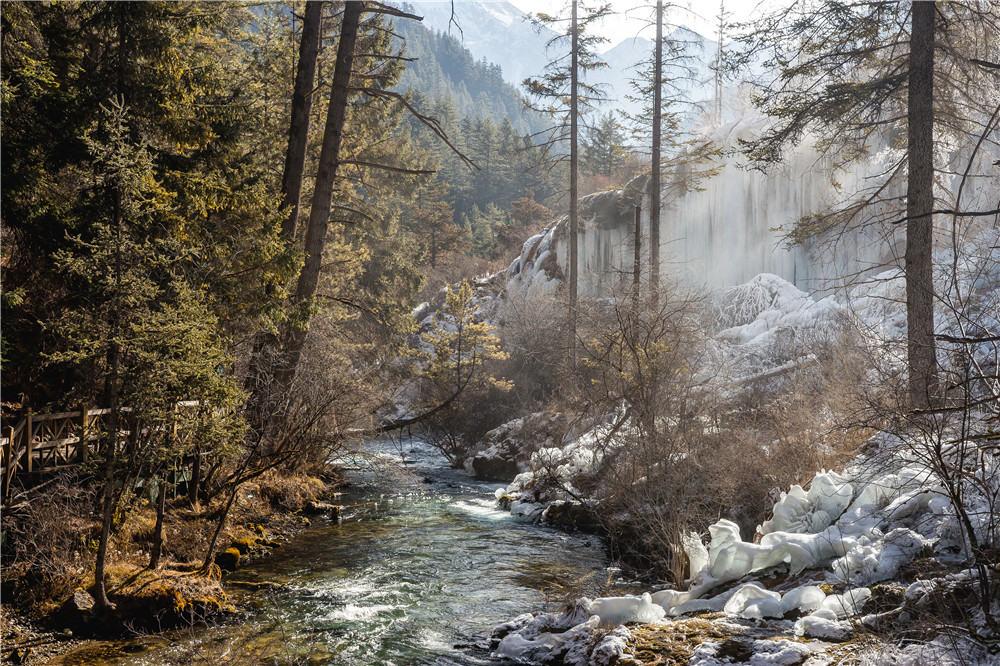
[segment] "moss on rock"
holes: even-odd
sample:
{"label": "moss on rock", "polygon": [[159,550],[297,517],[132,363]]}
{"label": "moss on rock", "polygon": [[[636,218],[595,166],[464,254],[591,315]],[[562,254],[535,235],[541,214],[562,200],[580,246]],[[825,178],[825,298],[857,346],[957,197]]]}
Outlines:
{"label": "moss on rock", "polygon": [[235,610],[221,585],[217,567],[210,567],[207,572],[183,572],[171,570],[140,570],[120,586],[112,590],[109,596],[116,606],[118,616],[124,625],[150,629],[157,629],[190,624],[205,621],[216,616],[231,613]]}
{"label": "moss on rock", "polygon": [[234,547],[230,547],[221,552],[216,554],[214,559],[215,563],[223,571],[230,572],[235,571],[238,567],[240,562],[241,556],[240,550]]}

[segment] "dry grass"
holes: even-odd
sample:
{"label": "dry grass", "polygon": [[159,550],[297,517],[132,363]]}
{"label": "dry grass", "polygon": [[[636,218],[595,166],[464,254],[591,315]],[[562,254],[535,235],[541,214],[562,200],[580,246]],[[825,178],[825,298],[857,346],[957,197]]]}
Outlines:
{"label": "dry grass", "polygon": [[[88,589],[94,585],[93,570],[99,523],[94,496],[73,479],[66,478],[17,499],[3,513],[3,591],[5,603],[12,603],[36,621],[54,613],[77,588]],[[221,499],[194,511],[184,495],[168,499],[163,531],[162,568],[156,571],[147,570],[155,529],[155,507],[142,497],[131,504],[111,538],[106,571],[112,597],[127,612],[130,607],[140,616],[149,615],[142,609],[149,608],[162,616],[176,620],[180,611],[206,616],[228,609],[228,602],[217,578],[192,575],[205,557],[221,506]],[[321,479],[304,475],[289,477],[270,471],[255,482],[243,486],[228,518],[220,549],[245,540],[257,556],[309,522],[293,513],[329,490]]]}
{"label": "dry grass", "polygon": [[632,638],[629,642],[629,648],[632,658],[618,663],[648,666],[687,666],[697,646],[706,641],[724,641],[733,637],[737,633],[728,630],[706,618],[693,618],[662,624],[630,626]]}

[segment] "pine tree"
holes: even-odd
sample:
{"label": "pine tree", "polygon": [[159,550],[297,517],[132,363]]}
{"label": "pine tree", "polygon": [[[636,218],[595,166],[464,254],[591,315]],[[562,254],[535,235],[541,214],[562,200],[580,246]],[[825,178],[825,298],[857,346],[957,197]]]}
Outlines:
{"label": "pine tree", "polygon": [[[641,145],[650,145],[650,165],[648,189],[650,194],[649,227],[649,281],[650,301],[656,308],[660,287],[661,214],[664,195],[673,196],[699,187],[702,180],[718,173],[711,161],[719,155],[718,148],[709,140],[691,136],[684,128],[684,115],[680,108],[684,100],[680,84],[693,76],[686,42],[665,36],[667,12],[676,5],[658,0],[650,9],[656,30],[652,52],[630,81],[633,92],[629,97],[643,105],[640,113],[628,117],[634,139]],[[634,244],[636,255],[641,256],[641,240],[636,230]]]}
{"label": "pine tree", "polygon": [[[159,474],[165,464],[180,453],[166,436],[177,402],[191,399],[212,407],[206,412],[228,421],[226,413],[242,397],[230,373],[231,362],[224,350],[225,342],[202,294],[188,285],[171,260],[181,250],[174,238],[156,238],[155,227],[170,209],[170,193],[155,180],[149,150],[132,142],[126,107],[120,102],[111,102],[103,120],[83,137],[93,156],[95,178],[84,203],[89,213],[86,234],[72,237],[69,245],[54,254],[56,269],[87,296],[84,305],[68,310],[50,324],[54,335],[63,342],[63,351],[48,356],[52,364],[92,368],[101,379],[103,403],[110,410],[104,442],[98,454],[101,484],[102,519],[95,566],[95,600],[103,607],[110,607],[104,581],[109,542],[117,510],[142,471],[150,478]],[[130,408],[128,438],[118,436],[126,418],[123,407]],[[238,436],[239,421],[235,420],[224,430]]]}
{"label": "pine tree", "polygon": [[437,268],[440,262],[450,253],[463,251],[468,244],[468,232],[454,223],[454,215],[450,205],[447,201],[447,188],[440,179],[435,179],[420,189],[414,201],[409,207],[409,220],[406,226],[414,236],[421,248],[421,255],[426,258],[432,269]]}
{"label": "pine tree", "polygon": [[[792,238],[802,239],[832,228],[871,223],[896,223],[902,213],[897,190],[905,192],[906,251],[905,255],[908,331],[909,400],[914,407],[931,406],[938,398],[937,367],[934,334],[934,295],[932,256],[934,233],[934,173],[965,168],[934,162],[935,134],[956,142],[975,141],[987,131],[986,111],[975,97],[988,70],[971,64],[996,60],[997,41],[982,38],[998,20],[996,8],[987,4],[957,5],[931,2],[851,4],[820,2],[762,19],[744,40],[756,47],[745,50],[746,59],[759,56],[761,45],[777,78],[758,92],[754,100],[774,122],[758,138],[744,142],[744,152],[762,168],[778,162],[786,148],[801,141],[808,131],[816,148],[838,166],[867,159],[878,138],[895,132],[907,137],[906,151],[899,151],[874,186],[839,205],[806,218],[792,231]],[[955,210],[956,218],[971,212]]]}
{"label": "pine tree", "polygon": [[623,129],[617,120],[614,111],[609,111],[599,117],[596,122],[589,128],[583,140],[583,156],[582,163],[583,169],[592,174],[599,174],[610,180],[617,175],[623,166],[628,153],[626,146],[627,138]]}
{"label": "pine tree", "polygon": [[578,303],[578,250],[579,218],[578,209],[579,135],[578,126],[585,109],[602,98],[601,91],[583,81],[586,71],[607,66],[597,57],[594,49],[607,39],[586,32],[589,26],[610,13],[610,5],[603,5],[590,9],[584,6],[583,17],[579,17],[580,1],[571,0],[569,19],[538,13],[534,19],[540,24],[551,27],[561,23],[566,25],[565,31],[552,39],[548,47],[556,49],[568,45],[569,63],[565,64],[565,57],[560,57],[550,63],[541,77],[536,79],[526,79],[524,84],[529,94],[535,101],[528,106],[549,116],[557,122],[549,131],[548,145],[565,141],[568,145],[569,175],[569,200],[568,315],[569,355],[571,366],[576,367]]}

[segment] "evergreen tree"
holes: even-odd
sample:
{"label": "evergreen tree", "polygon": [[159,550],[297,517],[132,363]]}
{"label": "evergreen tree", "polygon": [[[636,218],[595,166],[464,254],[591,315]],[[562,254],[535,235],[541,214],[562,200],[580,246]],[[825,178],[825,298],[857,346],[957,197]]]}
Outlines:
{"label": "evergreen tree", "polygon": [[590,9],[584,7],[583,17],[579,17],[580,1],[570,0],[570,17],[563,18],[541,13],[537,14],[535,20],[542,25],[552,26],[562,24],[566,25],[565,31],[555,36],[549,43],[549,47],[568,46],[569,62],[562,55],[551,62],[542,76],[536,79],[525,79],[524,86],[535,101],[528,106],[549,116],[557,122],[549,131],[549,145],[565,141],[568,145],[569,175],[569,215],[568,328],[571,364],[575,367],[577,342],[578,236],[579,230],[578,207],[579,134],[578,127],[580,118],[588,106],[603,98],[601,91],[583,81],[586,71],[607,65],[596,56],[595,48],[607,39],[586,32],[589,26],[610,13],[610,5],[603,5]]}
{"label": "evergreen tree", "polygon": [[[937,367],[934,334],[934,292],[932,262],[934,214],[934,172],[959,171],[967,167],[934,162],[934,132],[960,144],[985,135],[988,122],[975,98],[990,70],[973,63],[997,61],[998,44],[989,35],[999,19],[996,8],[988,3],[956,4],[927,2],[850,4],[821,2],[792,8],[758,21],[753,33],[743,38],[754,47],[744,51],[747,59],[766,53],[766,65],[778,74],[773,82],[759,91],[754,100],[774,122],[760,137],[743,142],[745,153],[761,167],[778,162],[786,148],[801,141],[808,132],[816,147],[836,164],[848,164],[867,158],[877,138],[894,132],[907,137],[906,152],[899,151],[881,179],[869,189],[829,211],[820,211],[802,221],[792,236],[800,239],[834,226],[899,221],[901,200],[905,199],[906,242],[905,261],[908,331],[909,398],[914,407],[927,407],[938,398]],[[970,212],[954,210],[956,217]]]}
{"label": "evergreen tree", "polygon": [[409,219],[407,227],[414,236],[421,249],[421,256],[425,258],[432,269],[437,268],[442,259],[450,253],[463,251],[468,244],[468,232],[454,223],[454,214],[447,200],[447,187],[437,178],[420,189],[414,201],[409,207]]}
{"label": "evergreen tree", "polygon": [[582,165],[584,170],[592,174],[598,174],[610,179],[616,176],[622,168],[627,157],[628,153],[626,146],[627,139],[624,130],[617,120],[614,111],[609,111],[597,119],[596,123],[589,128],[583,140],[583,152]]}
{"label": "evergreen tree", "polygon": [[[690,80],[692,73],[686,43],[665,37],[666,13],[676,5],[658,0],[650,8],[656,31],[652,51],[630,82],[633,90],[632,99],[642,103],[641,112],[629,118],[634,138],[642,145],[649,145],[650,163],[648,189],[650,193],[649,228],[649,279],[650,301],[655,309],[658,301],[660,286],[661,213],[664,194],[674,196],[699,187],[701,180],[716,174],[718,169],[711,161],[719,155],[719,150],[711,141],[691,136],[684,129],[684,115],[679,108],[685,100],[678,84],[685,79]],[[634,236],[635,257],[634,264],[634,281],[638,286],[642,249],[637,212]]]}

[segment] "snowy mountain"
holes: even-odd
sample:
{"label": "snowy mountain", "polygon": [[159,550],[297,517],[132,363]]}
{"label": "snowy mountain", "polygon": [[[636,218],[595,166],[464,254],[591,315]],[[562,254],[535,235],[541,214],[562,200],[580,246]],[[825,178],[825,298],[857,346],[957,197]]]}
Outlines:
{"label": "snowy mountain", "polygon": [[[455,3],[441,0],[421,1],[408,5],[415,13],[423,16],[423,25],[430,30],[444,32],[456,38],[475,57],[500,66],[504,79],[519,88],[525,78],[541,74],[550,58],[545,46],[556,33],[548,28],[536,30],[522,11],[506,1],[476,0]],[[588,82],[603,85],[609,99],[602,107],[602,111],[613,109],[633,114],[639,113],[640,105],[627,99],[632,90],[629,80],[635,77],[638,65],[649,58],[652,51],[652,42],[642,36],[623,40],[603,53],[602,57],[609,67],[585,73]],[[699,102],[712,98],[712,73],[709,67],[717,43],[682,25],[669,34],[668,38],[684,45],[687,55],[682,67],[687,71],[682,73],[680,67],[666,73],[677,81],[677,86],[689,101]]]}
{"label": "snowy mountain", "polygon": [[[636,77],[652,54],[653,42],[642,37],[635,37],[620,42],[603,53],[602,57],[609,67],[587,73],[588,82],[603,84],[609,99],[604,109],[614,109],[636,115],[641,109],[641,105],[626,98],[634,92],[628,80]],[[665,75],[690,102],[699,102],[710,100],[713,93],[713,74],[709,66],[714,55],[717,43],[681,25],[667,36],[683,46],[686,56],[678,67],[666,67]]]}
{"label": "snowy mountain", "polygon": [[415,13],[424,17],[423,23],[428,29],[448,33],[455,37],[478,59],[484,59],[501,67],[504,79],[518,87],[526,77],[539,75],[547,62],[545,45],[555,33],[547,29],[537,30],[526,20],[523,12],[510,3],[502,1],[474,0],[466,2],[456,2],[431,0],[412,3],[411,7]]}

